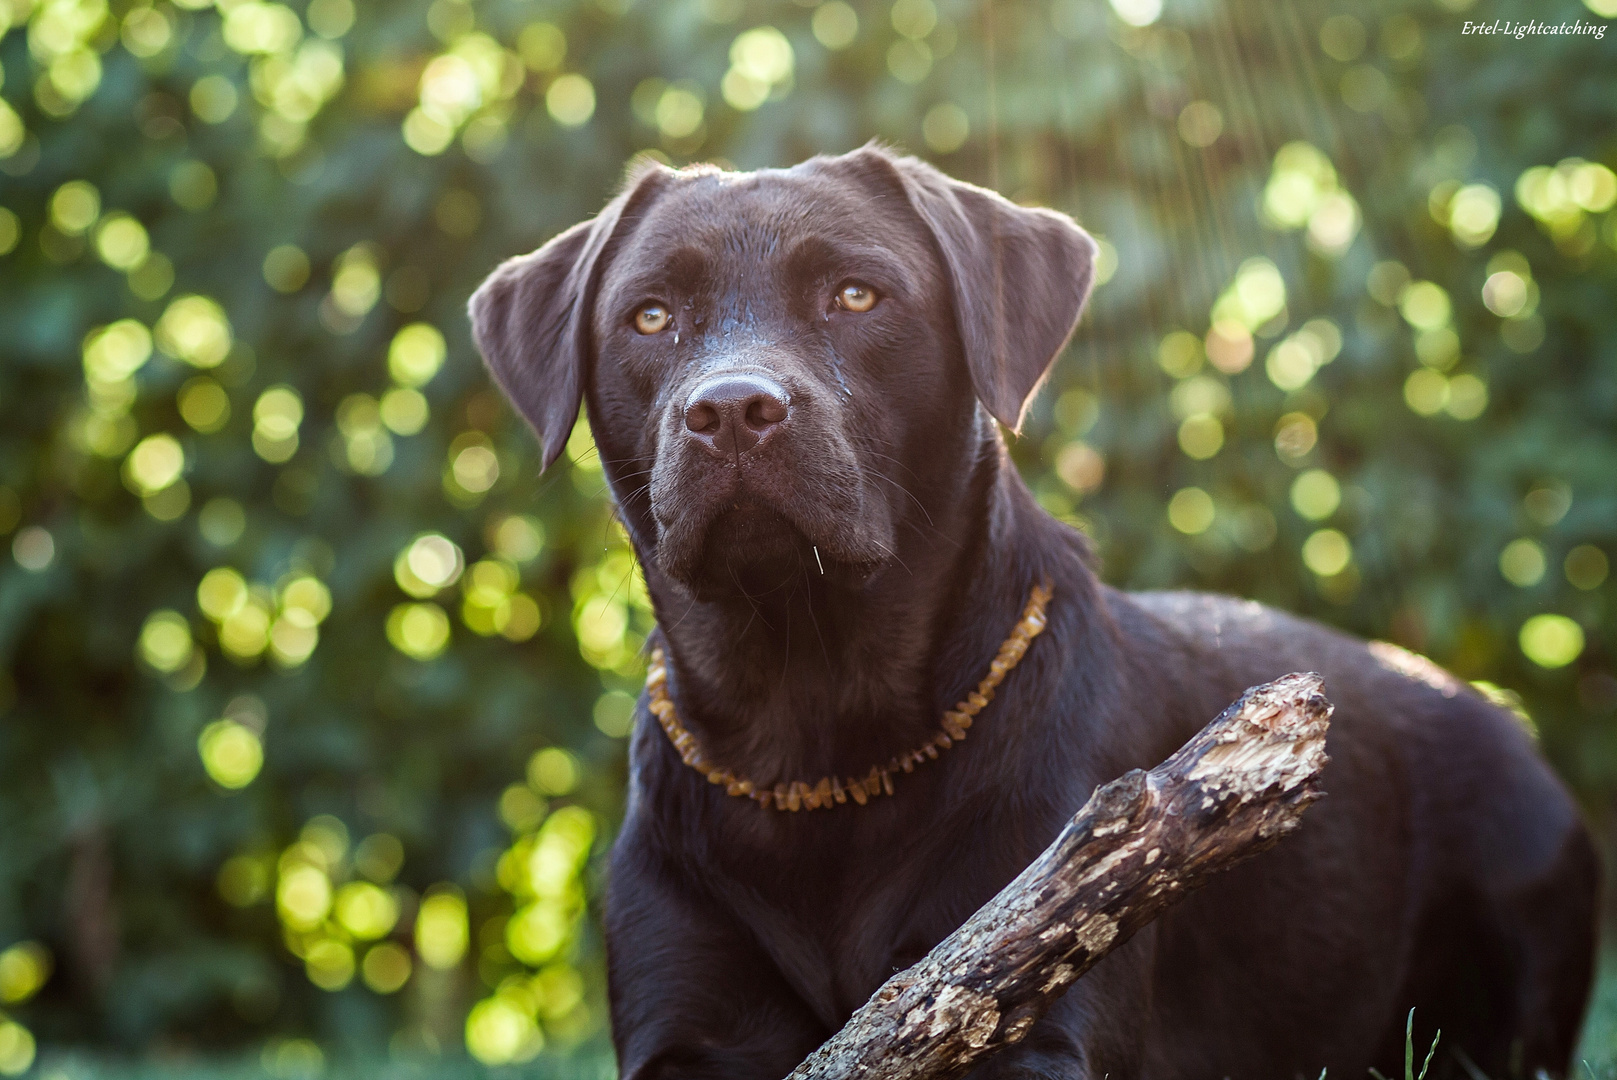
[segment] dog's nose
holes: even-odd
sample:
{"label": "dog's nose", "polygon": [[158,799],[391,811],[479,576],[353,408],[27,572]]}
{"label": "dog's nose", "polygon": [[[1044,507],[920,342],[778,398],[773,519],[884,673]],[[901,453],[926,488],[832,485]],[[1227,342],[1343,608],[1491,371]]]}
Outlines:
{"label": "dog's nose", "polygon": [[688,397],[685,415],[687,430],[710,451],[724,458],[737,457],[751,450],[768,437],[787,418],[789,397],[784,387],[765,377],[754,374],[716,376],[700,384]]}

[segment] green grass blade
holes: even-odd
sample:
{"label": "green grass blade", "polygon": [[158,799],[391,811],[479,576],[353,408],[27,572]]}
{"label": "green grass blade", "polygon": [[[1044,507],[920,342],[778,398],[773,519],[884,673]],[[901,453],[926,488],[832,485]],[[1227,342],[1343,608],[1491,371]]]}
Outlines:
{"label": "green grass blade", "polygon": [[1414,1010],[1412,1006],[1406,1019],[1406,1043],[1404,1059],[1405,1069],[1405,1080],[1414,1080],[1413,1069],[1413,1038],[1412,1034]]}
{"label": "green grass blade", "polygon": [[1435,1054],[1441,1035],[1441,1029],[1439,1028],[1434,1035],[1434,1037],[1424,1061],[1417,1080],[1425,1080],[1430,1066],[1435,1056]]}

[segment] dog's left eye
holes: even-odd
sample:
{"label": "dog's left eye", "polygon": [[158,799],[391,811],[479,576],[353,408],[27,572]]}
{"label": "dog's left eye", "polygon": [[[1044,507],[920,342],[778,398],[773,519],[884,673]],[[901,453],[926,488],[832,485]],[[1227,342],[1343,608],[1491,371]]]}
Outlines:
{"label": "dog's left eye", "polygon": [[653,302],[642,306],[635,314],[634,325],[638,333],[645,335],[654,335],[666,329],[672,323],[672,317],[665,305]]}
{"label": "dog's left eye", "polygon": [[858,313],[867,312],[875,306],[877,295],[874,289],[860,282],[848,282],[839,289],[836,299],[837,305],[842,309]]}

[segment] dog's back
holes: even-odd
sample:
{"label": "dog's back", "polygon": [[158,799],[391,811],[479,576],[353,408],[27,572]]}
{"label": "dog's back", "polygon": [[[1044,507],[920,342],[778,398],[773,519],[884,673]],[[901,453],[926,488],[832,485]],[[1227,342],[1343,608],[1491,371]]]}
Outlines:
{"label": "dog's back", "polygon": [[[1441,1027],[1445,1065],[1469,1061],[1492,1078],[1565,1068],[1582,1018],[1592,962],[1598,871],[1596,857],[1575,806],[1516,717],[1426,659],[1385,643],[1368,644],[1249,601],[1190,593],[1111,594],[1115,603],[1136,606],[1180,642],[1201,671],[1192,691],[1206,696],[1206,716],[1244,688],[1294,670],[1319,670],[1335,706],[1323,803],[1309,813],[1299,834],[1265,858],[1228,874],[1163,919],[1157,941],[1156,1036],[1150,1038],[1152,1075],[1187,1076],[1225,1061],[1270,1060],[1274,1076],[1330,1064],[1334,1075],[1373,1052],[1384,1071],[1404,1053],[1405,1008],[1416,1008],[1416,1044],[1422,1051]],[[1289,1020],[1338,1016],[1338,1053],[1320,1046],[1317,1022],[1300,1029]],[[1312,968],[1319,977],[1298,981],[1295,972]],[[1367,970],[1342,970],[1356,956]],[[1209,941],[1208,927],[1225,928]]]}

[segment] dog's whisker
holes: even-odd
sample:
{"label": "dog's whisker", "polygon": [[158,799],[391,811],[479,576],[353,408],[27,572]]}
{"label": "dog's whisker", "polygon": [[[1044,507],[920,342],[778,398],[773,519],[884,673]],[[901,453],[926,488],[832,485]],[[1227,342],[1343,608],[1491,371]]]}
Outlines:
{"label": "dog's whisker", "polygon": [[648,482],[629,492],[624,495],[622,501],[626,502],[637,497],[646,492],[651,488],[652,484]]}
{"label": "dog's whisker", "polygon": [[631,564],[629,570],[624,574],[622,579],[618,582],[613,591],[608,597],[609,600],[617,598],[619,594],[623,592],[626,585],[628,585],[632,579],[635,571],[635,564]]}
{"label": "dog's whisker", "polygon": [[916,480],[922,479],[902,459],[874,448],[876,439],[872,436],[855,433],[850,436],[850,441],[855,443],[861,447],[865,454],[895,463]]}
{"label": "dog's whisker", "polygon": [[681,626],[690,615],[698,606],[698,600],[693,596],[689,601],[685,609],[676,620],[665,629],[665,634],[670,634]]}
{"label": "dog's whisker", "polygon": [[757,599],[748,591],[745,584],[739,577],[731,560],[726,556],[726,568],[729,572],[732,581],[751,610],[752,614],[739,636],[743,636],[755,618],[763,622],[765,626],[769,627],[768,620],[763,618]]}
{"label": "dog's whisker", "polygon": [[887,476],[878,469],[870,468],[869,473],[874,476],[893,485],[913,502],[925,518],[928,525],[933,526],[934,524],[928,511],[918,498],[903,485],[896,480]]}
{"label": "dog's whisker", "polygon": [[832,666],[832,662],[828,646],[823,633],[819,625],[811,590],[806,606],[811,625],[821,649],[823,659],[828,669]]}
{"label": "dog's whisker", "polygon": [[913,578],[914,574],[913,571],[893,549],[882,543],[878,540],[872,539],[871,543],[889,556],[909,573]]}

